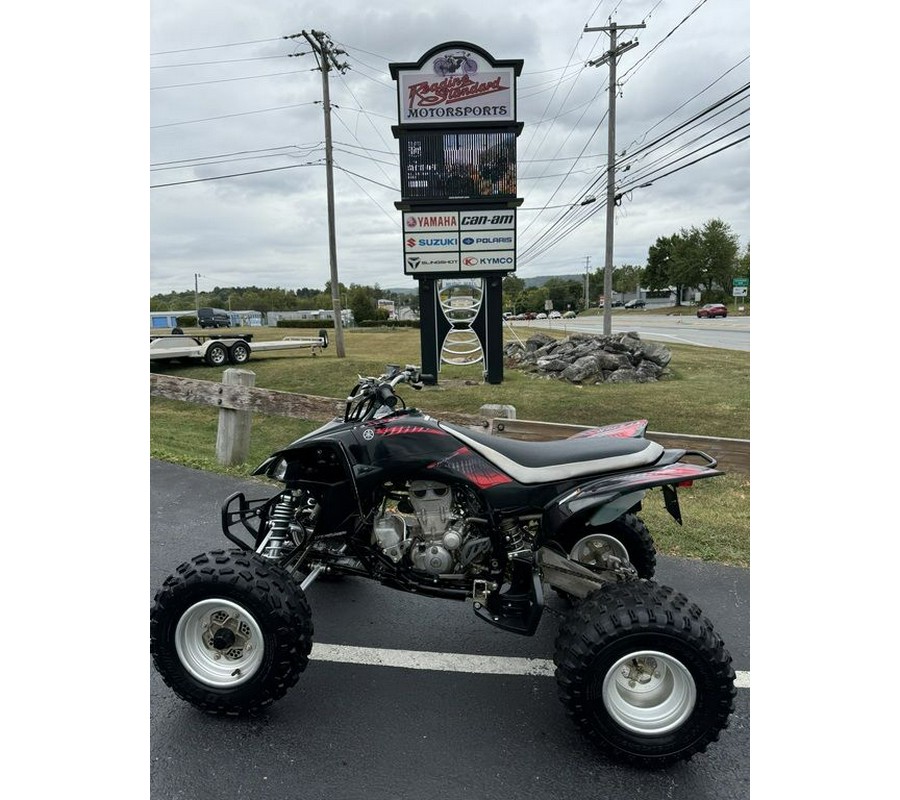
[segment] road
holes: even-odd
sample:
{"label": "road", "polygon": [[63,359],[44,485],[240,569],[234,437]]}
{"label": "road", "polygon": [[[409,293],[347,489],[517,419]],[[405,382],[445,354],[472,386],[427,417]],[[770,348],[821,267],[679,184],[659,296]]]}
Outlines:
{"label": "road", "polygon": [[[557,618],[546,613],[534,637],[519,637],[478,621],[468,604],[406,595],[360,579],[315,583],[308,591],[315,627],[313,659],[295,687],[261,717],[231,721],[207,717],[174,696],[150,666],[150,796],[152,800],[242,798],[282,800],[447,800],[526,796],[547,800],[642,797],[687,800],[749,798],[749,570],[661,557],[656,578],[683,591],[711,617],[731,652],[741,682],[730,726],[706,754],[658,773],[618,765],[597,754],[566,717],[550,673],[516,671],[517,658],[539,659],[538,666],[552,657]],[[239,488],[252,497],[269,496],[269,486],[151,460],[150,545],[150,596],[176,566],[194,554],[230,545],[218,528],[219,503]],[[397,656],[407,668],[353,662],[361,654],[365,662]],[[424,654],[417,669],[409,652]],[[488,664],[474,656],[495,656]],[[447,665],[474,671],[447,671]]]}
{"label": "road", "polygon": [[[750,351],[750,317],[732,317],[701,320],[691,316],[668,316],[664,314],[637,310],[614,314],[612,318],[612,332],[637,331],[642,338],[667,343],[675,343],[706,347]],[[590,316],[573,319],[521,321],[509,322],[513,331],[520,336],[523,329],[562,331],[566,333],[581,332],[599,334],[603,332],[603,316]]]}

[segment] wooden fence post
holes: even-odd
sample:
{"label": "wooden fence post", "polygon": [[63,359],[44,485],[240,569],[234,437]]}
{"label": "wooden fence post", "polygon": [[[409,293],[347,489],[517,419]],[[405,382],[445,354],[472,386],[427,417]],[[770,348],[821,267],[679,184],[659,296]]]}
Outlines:
{"label": "wooden fence post", "polygon": [[[217,461],[224,466],[232,466],[243,463],[248,459],[249,451],[252,412],[220,408],[216,447]],[[253,387],[255,382],[255,373],[247,370],[229,368],[224,372],[222,385],[235,385]]]}

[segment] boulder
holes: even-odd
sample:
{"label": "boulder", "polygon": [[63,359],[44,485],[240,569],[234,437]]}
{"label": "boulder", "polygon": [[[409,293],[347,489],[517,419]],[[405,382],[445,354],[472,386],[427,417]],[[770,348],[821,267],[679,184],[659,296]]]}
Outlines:
{"label": "boulder", "polygon": [[537,373],[543,377],[562,380],[577,384],[593,383],[648,382],[665,379],[670,373],[667,368],[671,360],[671,352],[662,344],[642,341],[636,331],[605,336],[578,332],[559,341],[542,333],[536,333],[523,344],[517,341],[507,343],[503,349],[506,366]]}

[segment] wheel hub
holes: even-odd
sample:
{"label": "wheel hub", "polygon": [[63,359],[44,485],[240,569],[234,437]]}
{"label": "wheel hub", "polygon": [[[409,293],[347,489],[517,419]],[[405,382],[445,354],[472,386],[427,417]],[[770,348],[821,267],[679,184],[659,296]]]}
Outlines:
{"label": "wheel hub", "polygon": [[181,664],[197,680],[209,686],[220,688],[230,687],[248,680],[261,666],[264,650],[264,641],[260,626],[248,611],[231,600],[211,598],[199,602],[188,608],[179,620],[175,633],[175,647]]}
{"label": "wheel hub", "polygon": [[605,569],[613,569],[630,564],[627,550],[619,540],[607,534],[594,534],[583,538],[576,543],[570,551],[569,558],[582,564]]}
{"label": "wheel hub", "polygon": [[650,736],[663,735],[683,725],[694,711],[697,695],[695,682],[691,674],[680,661],[669,655],[653,651],[642,651],[632,653],[618,660],[607,672],[603,682],[602,699],[607,712],[618,724],[632,732]]}
{"label": "wheel hub", "polygon": [[231,659],[241,659],[248,647],[252,648],[251,639],[252,635],[250,625],[241,619],[239,614],[230,614],[225,610],[217,610],[210,615],[207,628],[203,638],[208,647]]}

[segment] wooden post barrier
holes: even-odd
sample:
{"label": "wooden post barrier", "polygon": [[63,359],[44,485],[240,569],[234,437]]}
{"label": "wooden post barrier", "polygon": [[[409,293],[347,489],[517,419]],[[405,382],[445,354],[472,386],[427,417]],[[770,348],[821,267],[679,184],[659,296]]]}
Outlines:
{"label": "wooden post barrier", "polygon": [[[245,462],[249,455],[252,412],[221,407],[219,413],[219,420],[217,432],[216,451],[217,460],[224,466],[233,466]],[[251,387],[255,384],[255,373],[246,370],[229,368],[225,371],[223,377],[223,385]]]}

